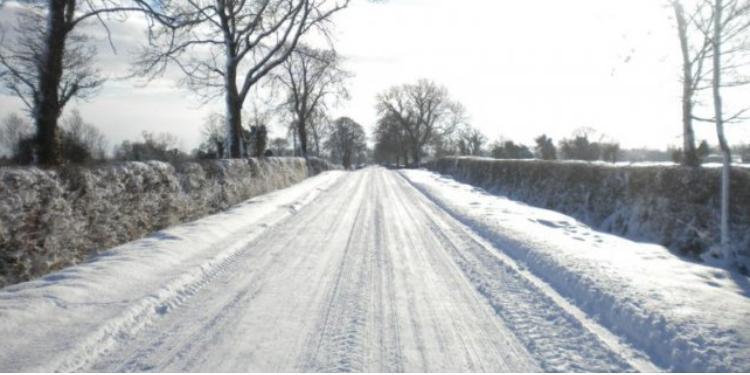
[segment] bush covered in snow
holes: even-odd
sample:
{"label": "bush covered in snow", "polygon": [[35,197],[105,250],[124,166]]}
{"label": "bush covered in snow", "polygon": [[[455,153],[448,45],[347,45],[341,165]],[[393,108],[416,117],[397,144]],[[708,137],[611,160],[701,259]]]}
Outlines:
{"label": "bush covered in snow", "polygon": [[[452,176],[456,179],[534,206],[555,210],[574,217],[594,227],[633,239],[658,243],[673,250],[692,255],[700,255],[719,242],[719,220],[720,170],[712,168],[694,169],[675,166],[629,167],[573,162],[480,159],[476,158],[443,158],[427,164],[428,169]],[[732,173],[731,214],[732,238],[741,255],[750,257],[750,169],[736,168]]]}
{"label": "bush covered in snow", "polygon": [[0,286],[26,280],[83,260],[91,254],[138,238],[171,225],[192,220],[220,211],[254,196],[294,184],[309,176],[331,168],[330,164],[313,158],[307,163],[302,158],[270,158],[264,160],[246,159],[191,162],[175,165],[159,162],[131,162],[95,167],[67,167],[56,170],[43,170],[36,168],[0,168]]}

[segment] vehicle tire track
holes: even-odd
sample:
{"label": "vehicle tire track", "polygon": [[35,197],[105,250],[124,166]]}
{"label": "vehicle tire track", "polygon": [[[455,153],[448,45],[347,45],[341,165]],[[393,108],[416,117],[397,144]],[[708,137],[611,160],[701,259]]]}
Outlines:
{"label": "vehicle tire track", "polygon": [[425,196],[409,185],[405,195],[411,196],[410,201],[418,202],[419,209],[423,215],[433,218],[428,227],[443,244],[441,248],[448,252],[474,286],[487,300],[496,312],[515,333],[518,338],[540,362],[545,371],[564,372],[631,372],[637,370],[626,359],[602,340],[533,283],[513,265],[504,262],[494,254],[497,250],[475,240],[474,233],[430,201]]}
{"label": "vehicle tire track", "polygon": [[362,372],[365,364],[363,338],[367,313],[366,289],[369,276],[367,264],[369,259],[367,255],[368,248],[364,236],[367,232],[361,230],[370,207],[371,185],[367,184],[365,188],[365,196],[362,200],[352,223],[336,277],[334,286],[327,303],[313,356],[307,358],[305,368],[313,369],[317,372]]}

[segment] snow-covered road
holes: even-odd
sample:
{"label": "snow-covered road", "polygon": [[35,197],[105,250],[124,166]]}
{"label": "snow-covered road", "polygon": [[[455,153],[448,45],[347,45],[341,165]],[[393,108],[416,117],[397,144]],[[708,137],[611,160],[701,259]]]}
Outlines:
{"label": "snow-covered road", "polygon": [[571,371],[659,371],[646,357],[557,294],[553,289],[430,200],[399,173],[381,168],[369,168],[352,173],[330,172],[284,190],[254,200],[229,212],[166,230],[153,237],[123,246],[93,261],[41,279],[0,290],[0,371],[245,371],[370,371],[377,372],[418,371],[492,371],[496,372]]}

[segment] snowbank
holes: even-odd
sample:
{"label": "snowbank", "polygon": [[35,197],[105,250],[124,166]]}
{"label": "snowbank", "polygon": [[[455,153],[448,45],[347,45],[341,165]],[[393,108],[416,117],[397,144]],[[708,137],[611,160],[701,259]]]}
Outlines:
{"label": "snowbank", "polygon": [[570,217],[556,212],[528,206],[426,171],[402,171],[403,175],[435,202],[517,261],[612,332],[624,338],[632,346],[645,352],[654,363],[671,371],[704,372],[750,371],[750,279],[737,273],[696,263],[687,262],[658,245],[638,243],[594,230]]}
{"label": "snowbank", "polygon": [[326,162],[314,160],[308,166],[303,158],[270,158],[266,160],[222,160],[183,164],[174,166],[160,162],[133,162],[90,168],[72,167],[55,170],[43,170],[35,168],[0,168],[0,286],[27,280],[81,261],[91,254],[139,238],[160,229],[215,213],[255,196],[300,182],[308,176],[330,168]]}
{"label": "snowbank", "polygon": [[[654,166],[625,167],[577,162],[562,162],[507,160],[468,158],[444,158],[427,164],[428,168],[489,191],[539,207],[551,209],[574,217],[596,228],[632,239],[657,243],[680,252],[698,256],[718,243],[720,170],[713,168],[694,169],[678,167]],[[746,265],[750,261],[750,170],[736,167],[732,176],[731,224],[733,240]]]}

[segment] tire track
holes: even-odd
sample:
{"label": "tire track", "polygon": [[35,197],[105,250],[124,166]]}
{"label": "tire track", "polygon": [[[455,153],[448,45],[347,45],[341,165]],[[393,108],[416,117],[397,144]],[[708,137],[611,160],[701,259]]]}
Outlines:
{"label": "tire track", "polygon": [[[104,370],[121,372],[138,371],[148,371],[154,368],[169,366],[181,360],[183,368],[190,368],[198,359],[187,356],[198,344],[221,334],[220,328],[231,324],[233,308],[249,301],[262,289],[265,278],[271,269],[270,265],[277,260],[271,248],[254,246],[270,238],[278,238],[283,240],[281,248],[285,248],[295,241],[295,236],[281,236],[283,225],[290,220],[300,220],[303,227],[317,221],[316,215],[298,215],[298,210],[308,204],[294,204],[298,209],[288,212],[293,216],[282,223],[267,223],[263,225],[263,233],[246,241],[234,239],[235,243],[228,249],[219,254],[231,253],[224,261],[207,272],[194,284],[189,285],[174,298],[165,300],[154,307],[152,311],[143,311],[148,319],[134,319],[142,324],[136,329],[123,326],[115,336],[116,341],[102,347],[95,357],[89,355],[85,360],[63,369],[80,371],[86,369]],[[250,278],[243,283],[241,288],[233,288],[236,292],[234,297],[218,305],[218,314],[204,322],[185,322],[193,333],[181,346],[165,349],[162,344],[172,335],[185,328],[180,322],[166,330],[159,323],[174,314],[179,314],[181,308],[190,303],[194,297],[220,277],[226,278],[237,272],[237,262],[251,255],[262,262],[254,265]],[[347,181],[343,178],[320,192],[327,192],[319,199],[326,200],[330,193],[345,189]],[[148,358],[157,353],[164,358],[165,350],[172,353],[158,365],[143,363],[141,359]],[[324,210],[320,200],[309,202],[310,209]],[[332,227],[341,223],[331,221],[328,233],[335,233]],[[121,362],[116,364],[110,357],[114,357]],[[225,246],[222,242],[217,247]]]}
{"label": "tire track", "polygon": [[[481,372],[490,371],[535,371],[537,367],[528,364],[528,354],[513,340],[504,336],[507,330],[499,321],[494,313],[466,279],[450,257],[441,251],[442,245],[428,228],[432,218],[424,215],[415,205],[419,200],[404,194],[404,185],[395,174],[389,174],[388,188],[391,192],[388,196],[394,200],[394,211],[401,222],[416,223],[412,227],[402,228],[407,242],[414,238],[419,238],[419,242],[412,242],[409,248],[415,248],[421,251],[407,252],[412,257],[403,259],[405,264],[429,266],[432,272],[418,272],[411,276],[421,275],[424,279],[410,282],[420,282],[427,285],[446,285],[445,289],[439,294],[436,288],[430,288],[423,292],[421,304],[427,306],[427,313],[416,307],[409,310],[413,322],[419,327],[429,327],[430,338],[436,342],[438,354],[452,360],[448,363],[444,363],[437,367],[428,362],[423,362],[422,371],[446,371],[457,368],[467,371]],[[431,324],[419,323],[420,319],[430,319]],[[423,358],[431,358],[434,354],[422,353]],[[471,314],[476,321],[466,319],[466,313]],[[448,304],[442,302],[446,300],[452,302]],[[396,242],[404,241],[403,237]]]}
{"label": "tire track", "polygon": [[363,371],[365,364],[363,338],[368,306],[365,300],[367,283],[370,273],[368,269],[367,242],[363,236],[366,232],[361,230],[370,207],[371,183],[365,186],[365,196],[360,203],[355,217],[351,225],[341,261],[337,271],[336,281],[327,303],[314,354],[306,360],[305,368],[313,369],[317,372],[348,372]]}
{"label": "tire track", "polygon": [[479,240],[477,235],[436,205],[401,177],[404,183],[409,185],[404,194],[411,196],[413,201],[418,202],[419,210],[433,219],[429,228],[475,287],[487,300],[496,312],[508,325],[534,356],[539,359],[545,371],[566,372],[630,372],[639,370],[654,371],[657,367],[630,362],[631,354],[623,355],[624,347],[613,348],[564,306],[560,305],[556,299],[550,296],[550,290],[539,289],[539,283],[531,280],[529,275],[521,271],[511,260],[498,258],[499,250]]}

